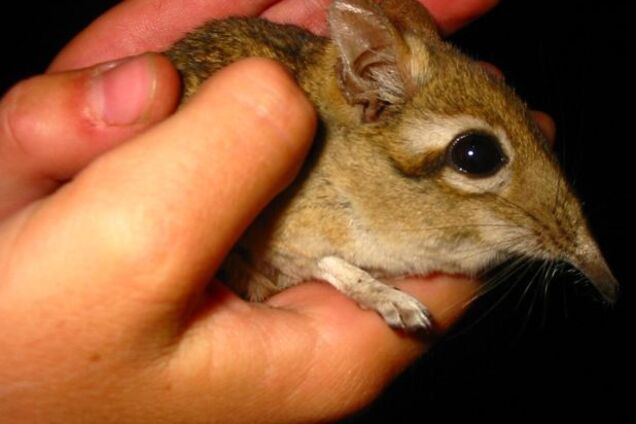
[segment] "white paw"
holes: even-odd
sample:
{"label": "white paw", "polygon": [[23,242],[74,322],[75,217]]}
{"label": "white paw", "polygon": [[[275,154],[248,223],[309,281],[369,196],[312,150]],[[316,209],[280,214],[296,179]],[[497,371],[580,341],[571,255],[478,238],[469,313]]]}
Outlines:
{"label": "white paw", "polygon": [[433,324],[431,315],[425,306],[414,297],[397,289],[390,287],[380,293],[376,293],[372,302],[366,302],[366,306],[377,311],[392,328],[402,329],[411,332],[421,331],[428,332],[432,329]]}

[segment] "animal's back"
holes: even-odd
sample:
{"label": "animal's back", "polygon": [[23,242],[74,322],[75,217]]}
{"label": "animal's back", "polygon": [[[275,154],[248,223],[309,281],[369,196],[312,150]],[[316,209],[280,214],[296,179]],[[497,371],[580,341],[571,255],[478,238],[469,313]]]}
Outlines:
{"label": "animal's back", "polygon": [[260,57],[272,59],[286,66],[297,79],[302,79],[304,72],[315,64],[317,57],[327,44],[328,40],[296,26],[273,23],[263,19],[248,17],[238,17],[209,22],[196,30],[168,50],[166,54],[182,74],[184,86],[183,95],[186,99],[193,94],[201,83],[218,70],[236,61],[249,57]]}

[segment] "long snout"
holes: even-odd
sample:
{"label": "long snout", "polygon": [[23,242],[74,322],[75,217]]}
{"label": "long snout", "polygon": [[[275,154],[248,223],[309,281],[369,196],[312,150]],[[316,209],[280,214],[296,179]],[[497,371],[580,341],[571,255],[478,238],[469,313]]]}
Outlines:
{"label": "long snout", "polygon": [[586,276],[596,288],[606,302],[611,304],[615,303],[618,297],[619,289],[619,284],[609,267],[597,244],[586,230],[584,233],[579,236],[576,248],[576,252],[573,258],[567,258],[567,260]]}

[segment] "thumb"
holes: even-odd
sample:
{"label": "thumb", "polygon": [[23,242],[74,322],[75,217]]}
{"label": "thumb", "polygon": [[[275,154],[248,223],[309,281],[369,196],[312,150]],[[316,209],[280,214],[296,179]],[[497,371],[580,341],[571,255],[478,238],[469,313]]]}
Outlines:
{"label": "thumb", "polygon": [[0,195],[0,216],[48,193],[56,188],[61,181],[70,179],[98,155],[138,133],[165,117],[175,109],[179,96],[179,84],[177,72],[166,58],[157,54],[146,54],[76,71],[42,75],[23,81],[12,88],[0,103]]}
{"label": "thumb", "polygon": [[[105,321],[135,316],[145,323],[149,319],[163,329],[166,323],[180,319],[192,299],[196,297],[226,253],[253,218],[293,177],[309,147],[315,125],[313,108],[285,71],[270,61],[253,58],[233,65],[215,74],[179,112],[125,144],[94,161],[71,182],[36,206],[37,211],[21,229],[22,251],[13,246],[12,255],[38,259],[38,269],[24,265],[38,274],[21,278],[23,288],[32,280],[39,291],[64,298],[70,310],[69,299],[74,299],[79,310],[86,310],[87,305],[104,298],[121,299],[119,303],[109,305]],[[130,331],[134,323],[127,323],[126,328]],[[153,313],[152,307],[164,305]],[[55,276],[55,283],[45,275]]]}

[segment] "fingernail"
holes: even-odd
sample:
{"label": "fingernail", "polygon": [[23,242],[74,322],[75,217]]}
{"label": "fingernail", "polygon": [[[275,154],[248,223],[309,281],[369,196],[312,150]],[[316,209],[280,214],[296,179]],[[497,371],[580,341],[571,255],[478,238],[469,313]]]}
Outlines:
{"label": "fingernail", "polygon": [[97,67],[91,86],[89,100],[91,111],[95,119],[109,126],[126,126],[141,123],[146,119],[154,96],[156,78],[154,64],[149,55],[142,55],[105,64]]}

